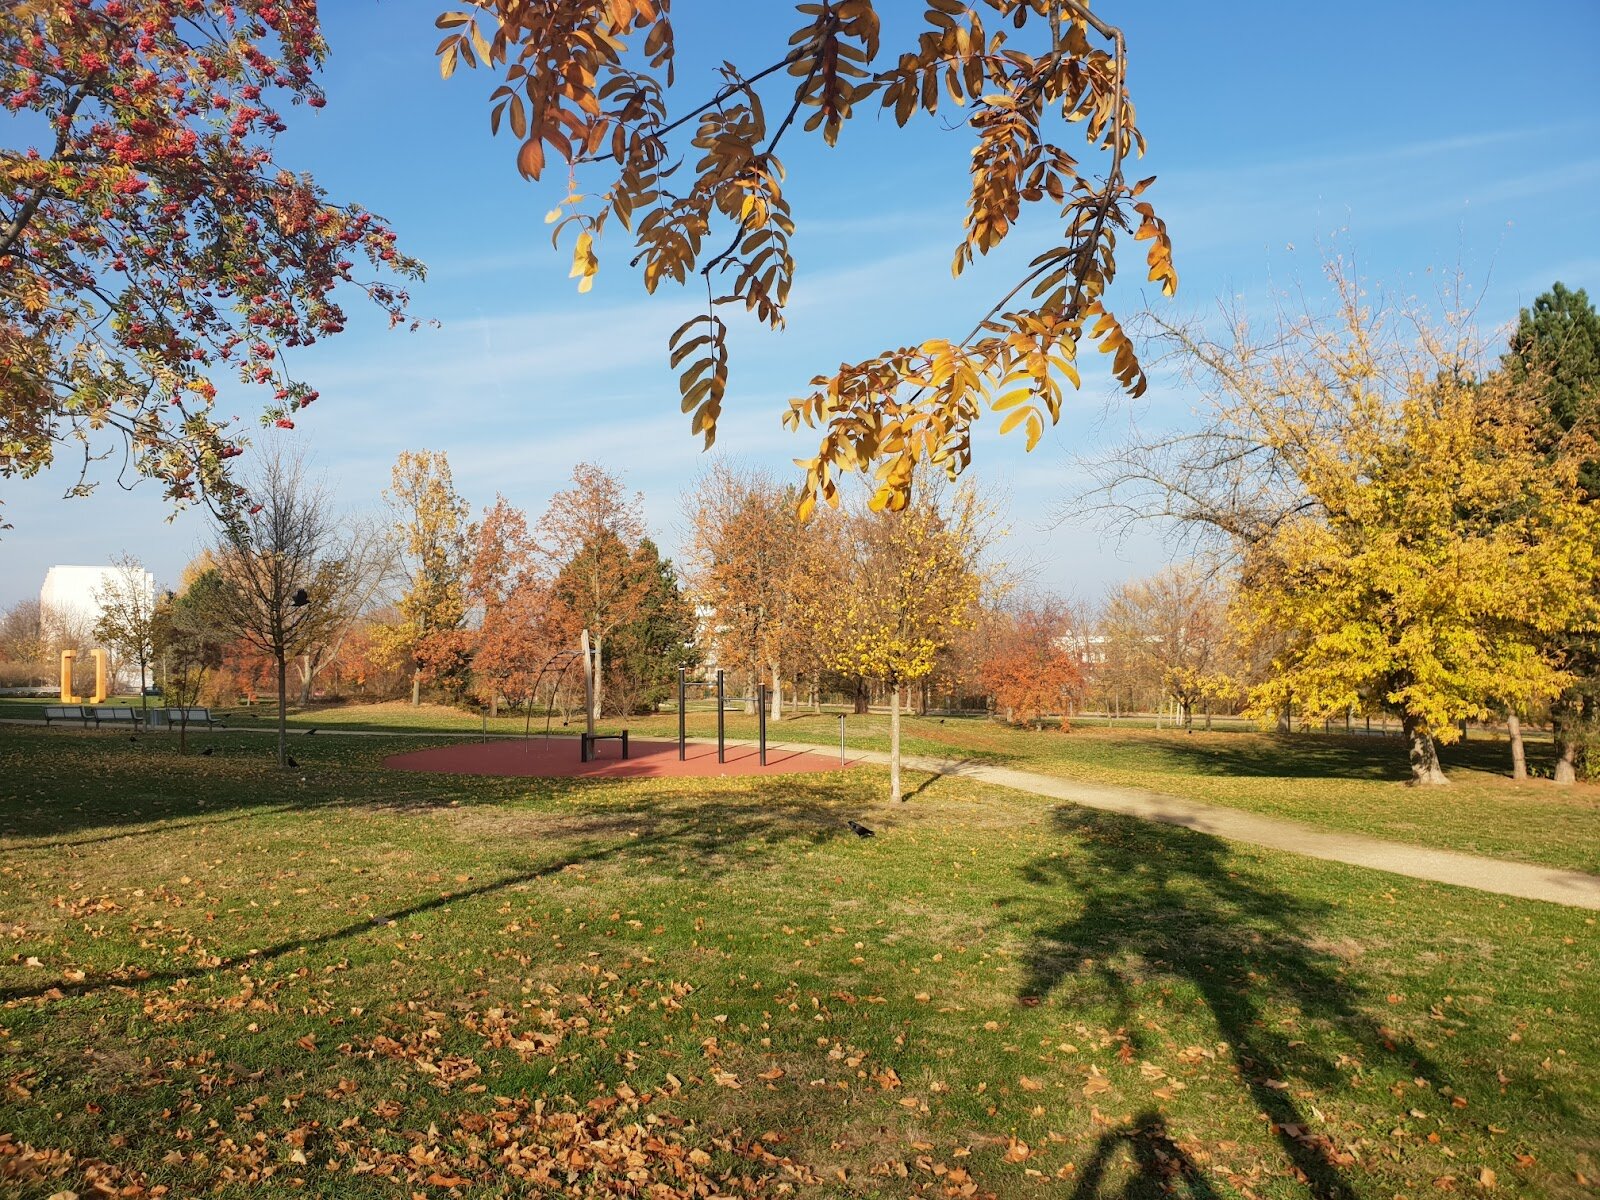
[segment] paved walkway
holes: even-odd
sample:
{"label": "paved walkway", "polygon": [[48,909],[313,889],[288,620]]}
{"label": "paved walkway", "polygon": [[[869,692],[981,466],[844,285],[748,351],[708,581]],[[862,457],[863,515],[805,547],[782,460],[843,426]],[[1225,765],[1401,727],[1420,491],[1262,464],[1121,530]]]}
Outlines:
{"label": "paved walkway", "polygon": [[[1359,834],[1328,830],[1288,820],[1246,812],[1141,789],[1094,784],[968,761],[902,756],[904,768],[973,779],[1079,805],[1187,828],[1225,839],[1497,894],[1600,911],[1600,876],[1388,841]],[[890,756],[878,752],[850,751],[852,760],[886,764]]]}

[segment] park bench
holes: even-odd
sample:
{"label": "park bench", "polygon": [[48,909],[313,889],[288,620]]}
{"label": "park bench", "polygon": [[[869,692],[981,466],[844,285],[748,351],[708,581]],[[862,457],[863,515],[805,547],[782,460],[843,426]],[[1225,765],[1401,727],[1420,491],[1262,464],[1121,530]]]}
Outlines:
{"label": "park bench", "polygon": [[54,721],[77,721],[86,728],[88,720],[88,715],[82,706],[47,706],[44,710],[44,719],[47,727]]}
{"label": "park bench", "polygon": [[581,734],[580,761],[585,763],[596,760],[596,742],[604,740],[619,740],[621,744],[621,758],[625,760],[629,758],[629,732],[625,729],[618,734],[595,734],[586,732]]}
{"label": "park bench", "polygon": [[166,723],[173,726],[181,725],[213,727],[223,725],[222,719],[211,714],[209,708],[201,707],[171,707],[164,710]]}
{"label": "park bench", "polygon": [[127,724],[137,727],[141,721],[138,711],[130,707],[95,706],[87,709],[87,715],[94,719],[97,729],[102,723]]}

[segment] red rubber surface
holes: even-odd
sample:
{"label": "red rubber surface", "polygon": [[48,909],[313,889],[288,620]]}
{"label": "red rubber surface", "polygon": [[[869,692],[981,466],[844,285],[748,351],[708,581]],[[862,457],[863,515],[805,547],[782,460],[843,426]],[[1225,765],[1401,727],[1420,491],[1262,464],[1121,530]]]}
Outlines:
{"label": "red rubber surface", "polygon": [[567,778],[633,778],[774,775],[842,769],[837,755],[768,745],[768,765],[762,768],[755,746],[727,746],[724,763],[718,763],[715,745],[688,744],[685,761],[679,761],[676,742],[630,739],[630,759],[621,761],[621,742],[612,740],[598,742],[598,759],[588,763],[579,762],[580,746],[577,737],[534,737],[530,739],[500,739],[486,743],[460,743],[386,757],[383,764],[390,769],[438,773],[516,777]]}

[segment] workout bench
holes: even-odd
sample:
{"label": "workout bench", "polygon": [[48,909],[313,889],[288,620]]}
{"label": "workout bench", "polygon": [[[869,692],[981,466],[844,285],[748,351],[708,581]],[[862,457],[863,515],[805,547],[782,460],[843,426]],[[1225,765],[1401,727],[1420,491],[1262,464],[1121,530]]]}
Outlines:
{"label": "workout bench", "polygon": [[595,760],[597,756],[595,743],[602,740],[619,740],[621,744],[621,758],[625,760],[629,758],[629,732],[625,729],[619,734],[594,734],[586,732],[580,734],[580,761],[586,763]]}

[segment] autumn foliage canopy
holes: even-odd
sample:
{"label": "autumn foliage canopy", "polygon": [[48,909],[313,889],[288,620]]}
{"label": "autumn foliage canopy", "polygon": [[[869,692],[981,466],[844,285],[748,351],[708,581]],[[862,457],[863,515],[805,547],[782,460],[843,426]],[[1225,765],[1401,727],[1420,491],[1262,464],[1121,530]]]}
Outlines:
{"label": "autumn foliage canopy", "polygon": [[[664,282],[705,287],[705,309],[671,335],[683,410],[711,445],[730,378],[726,311],[742,308],[769,327],[781,328],[796,267],[789,244],[795,231],[778,144],[797,125],[833,146],[857,111],[884,110],[902,127],[919,114],[949,120],[941,106],[964,107],[972,134],[971,193],[953,264],[956,275],[1001,244],[1030,204],[1056,210],[1058,237],[961,337],[935,336],[817,375],[786,412],[786,424],[822,430],[816,455],[804,461],[803,515],[820,499],[837,504],[839,474],[876,467],[875,508],[904,508],[919,462],[933,462],[954,475],[969,462],[971,425],[985,407],[1002,414],[1001,430],[1023,429],[1030,449],[1060,414],[1063,380],[1078,385],[1077,349],[1085,338],[1111,357],[1115,377],[1135,396],[1146,384],[1133,344],[1106,302],[1121,233],[1147,243],[1147,276],[1170,295],[1177,283],[1166,227],[1142,195],[1153,179],[1130,180],[1127,163],[1144,149],[1127,88],[1123,35],[1076,0],[929,0],[926,11],[886,46],[874,0],[801,3],[788,49],[752,71],[724,63],[722,85],[683,112],[672,109],[676,41],[666,0],[468,0],[439,16],[441,70],[483,66],[503,78],[492,99],[491,126],[515,138],[517,169],[535,181],[553,167],[573,183],[549,217],[557,238],[571,236],[573,277],[588,291],[607,237],[632,240],[625,252],[652,293]],[[1087,165],[1055,137],[1073,127],[1097,156]]]}
{"label": "autumn foliage canopy", "polygon": [[242,431],[215,411],[221,372],[266,391],[263,423],[287,428],[318,393],[289,374],[281,353],[341,331],[347,319],[335,292],[345,283],[359,288],[396,322],[403,321],[408,297],[392,280],[421,273],[383,222],[355,205],[332,202],[308,175],[294,173],[276,162],[273,140],[285,128],[284,105],[324,105],[315,77],[325,52],[314,0],[238,0],[226,5],[179,0],[12,0],[0,25],[0,95],[18,127],[39,130],[35,145],[0,151],[0,476],[31,476],[52,462],[58,444],[79,437],[88,451],[79,491],[91,487],[89,461],[126,447],[135,473],[160,479],[176,501],[207,497],[226,505],[238,495],[225,464],[240,452]]}

